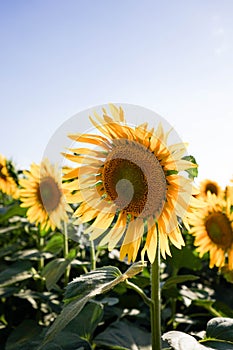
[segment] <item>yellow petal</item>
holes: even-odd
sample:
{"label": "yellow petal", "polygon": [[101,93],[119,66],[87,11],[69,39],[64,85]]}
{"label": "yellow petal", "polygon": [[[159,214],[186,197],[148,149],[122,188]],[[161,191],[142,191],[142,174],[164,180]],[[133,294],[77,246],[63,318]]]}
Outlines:
{"label": "yellow petal", "polygon": [[179,250],[180,248],[181,250],[182,246],[185,246],[185,244],[181,233],[178,227],[178,225],[173,231],[169,233],[169,238],[172,244],[176,246]]}
{"label": "yellow petal", "polygon": [[123,109],[120,106],[119,108],[113,104],[110,103],[109,106],[110,111],[113,116],[117,122],[125,122],[124,113]]}
{"label": "yellow petal", "polygon": [[90,157],[96,157],[105,158],[107,153],[106,151],[97,151],[93,149],[87,148],[67,148],[67,150],[71,151],[71,152],[76,154],[77,155],[88,155]]}
{"label": "yellow petal", "polygon": [[119,214],[118,218],[114,226],[113,227],[110,232],[108,248],[111,251],[117,244],[123,235],[126,229],[126,215],[124,214]]}
{"label": "yellow petal", "polygon": [[140,244],[141,240],[140,236],[138,239],[132,242],[127,244],[123,244],[121,247],[120,252],[120,258],[122,261],[127,254],[128,256],[128,262],[133,261],[133,263],[136,259]]}
{"label": "yellow petal", "polygon": [[166,255],[167,253],[170,257],[171,255],[171,254],[168,241],[168,237],[166,233],[162,232],[159,231],[160,241],[160,248],[161,254],[165,260],[166,259]]}
{"label": "yellow petal", "polygon": [[128,225],[124,239],[123,244],[127,244],[137,240],[139,237],[142,238],[144,230],[144,224],[143,219],[139,218],[136,219],[131,221],[130,221]]}
{"label": "yellow petal", "polygon": [[79,156],[72,154],[64,153],[63,151],[62,155],[71,161],[82,164],[89,164],[93,166],[101,166],[103,165],[103,161],[99,159],[92,158],[84,155],[85,156]]}
{"label": "yellow petal", "polygon": [[[108,229],[112,222],[115,216],[115,214],[110,213],[108,214],[100,212],[93,223],[85,230],[85,233],[88,233],[93,232],[91,236],[91,239],[94,239],[98,237],[99,235]],[[97,231],[101,233],[97,235],[96,236]]]}
{"label": "yellow petal", "polygon": [[151,216],[147,221],[148,228],[147,229],[147,233],[146,242],[144,247],[142,251],[142,260],[144,260],[144,256],[146,249],[147,251],[148,258],[151,264],[153,263],[156,255],[157,245],[157,234],[156,223]]}
{"label": "yellow petal", "polygon": [[94,144],[99,146],[107,150],[108,152],[110,146],[109,142],[106,138],[99,135],[91,134],[84,134],[79,133],[75,134],[72,134],[68,135],[71,139],[79,142],[88,143]]}

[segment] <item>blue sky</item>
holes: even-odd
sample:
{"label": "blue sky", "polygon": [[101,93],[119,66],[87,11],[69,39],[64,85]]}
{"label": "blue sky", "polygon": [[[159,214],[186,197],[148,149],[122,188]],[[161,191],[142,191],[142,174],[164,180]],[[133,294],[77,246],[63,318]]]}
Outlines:
{"label": "blue sky", "polygon": [[199,181],[205,178],[210,178],[225,186],[233,175],[232,152],[233,110],[233,2],[229,0],[173,0],[158,1],[124,0],[119,1],[109,0],[71,0],[67,1],[49,0],[10,0],[0,2],[0,83],[1,127],[0,152],[8,158],[12,158],[18,167],[28,167],[33,162],[40,162],[47,144],[62,124],[77,113],[96,105],[112,102],[135,104],[154,110],[173,125],[182,140],[189,143],[189,153],[195,156],[199,165]]}

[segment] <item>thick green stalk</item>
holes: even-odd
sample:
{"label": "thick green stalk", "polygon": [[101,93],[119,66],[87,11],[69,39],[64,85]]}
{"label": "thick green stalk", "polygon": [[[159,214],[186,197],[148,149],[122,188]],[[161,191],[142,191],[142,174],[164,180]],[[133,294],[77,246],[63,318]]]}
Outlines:
{"label": "thick green stalk", "polygon": [[42,253],[44,246],[45,242],[44,238],[41,234],[39,230],[39,250],[41,255],[39,260],[39,264],[38,268],[40,273],[41,271],[44,267],[44,256],[43,258]]}
{"label": "thick green stalk", "polygon": [[94,241],[92,240],[90,240],[90,252],[91,266],[91,270],[95,270],[96,268],[96,255]]}
{"label": "thick green stalk", "polygon": [[154,262],[151,266],[151,299],[152,301],[150,309],[151,317],[151,326],[152,346],[152,350],[160,350],[161,348],[161,305],[160,282],[160,246],[158,228],[157,229],[157,245],[155,261]]}
{"label": "thick green stalk", "polygon": [[[63,226],[64,228],[64,244],[63,248],[64,258],[67,259],[68,257],[69,251],[68,238],[67,225],[65,221]],[[70,266],[69,264],[66,268],[64,275],[64,282],[65,286],[67,285],[69,281],[70,270]]]}

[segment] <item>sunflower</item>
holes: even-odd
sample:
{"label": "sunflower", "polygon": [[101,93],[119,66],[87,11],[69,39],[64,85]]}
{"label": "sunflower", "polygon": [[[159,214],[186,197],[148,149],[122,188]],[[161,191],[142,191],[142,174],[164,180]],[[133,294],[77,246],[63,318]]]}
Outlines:
{"label": "sunflower", "polygon": [[56,227],[61,228],[61,221],[68,221],[66,210],[69,210],[68,206],[65,201],[60,181],[60,175],[58,169],[49,162],[48,159],[44,159],[39,166],[33,163],[30,168],[30,171],[24,171],[25,178],[20,180],[20,185],[23,187],[20,190],[20,198],[22,202],[21,206],[27,208],[27,216],[30,222],[40,226],[43,229],[47,231],[50,227],[53,231]]}
{"label": "sunflower", "polygon": [[182,143],[166,146],[169,132],[165,133],[160,123],[156,131],[149,129],[147,123],[134,127],[127,124],[125,118],[123,108],[110,104],[110,116],[103,107],[103,117],[94,112],[95,120],[90,116],[90,120],[96,129],[96,133],[88,134],[69,134],[70,139],[82,144],[88,144],[88,147],[69,148],[70,153],[62,153],[69,161],[78,163],[78,166],[65,174],[63,186],[68,192],[66,196],[67,202],[79,204],[74,213],[75,224],[89,223],[85,232],[90,234],[90,239],[95,239],[103,234],[100,245],[108,244],[109,251],[113,249],[117,244],[121,244],[120,253],[121,260],[128,254],[128,261],[135,261],[144,233],[147,233],[145,243],[141,255],[143,260],[146,251],[150,262],[154,262],[157,245],[157,228],[159,231],[161,252],[164,257],[170,253],[168,237],[176,247],[180,248],[185,244],[179,229],[177,216],[182,217],[191,203],[198,202],[192,195],[192,181],[178,173],[196,166],[192,163],[181,158],[186,150],[186,146]]}
{"label": "sunflower", "polygon": [[231,202],[218,197],[214,194],[208,193],[206,201],[207,205],[205,208],[200,209],[194,213],[188,215],[188,221],[191,226],[190,233],[195,236],[194,245],[197,246],[197,250],[200,254],[201,258],[205,253],[209,252],[210,260],[209,265],[211,269],[215,266],[222,267],[227,264],[229,269],[233,270],[233,215],[231,212]]}
{"label": "sunflower", "polygon": [[208,179],[204,179],[200,184],[200,194],[202,198],[206,198],[208,192],[209,192],[216,195],[217,196],[222,196],[223,194],[223,192],[221,188],[218,184],[217,182]]}
{"label": "sunflower", "polygon": [[[226,186],[225,190],[225,194],[226,198],[230,200],[232,204],[233,207],[233,184],[231,185]],[[229,180],[232,182],[230,183],[233,183],[233,179]]]}
{"label": "sunflower", "polygon": [[7,163],[8,165],[6,158],[4,158],[0,153],[0,191],[10,196],[15,199],[18,199],[19,195],[19,192],[17,184],[14,179],[10,174],[8,170]]}

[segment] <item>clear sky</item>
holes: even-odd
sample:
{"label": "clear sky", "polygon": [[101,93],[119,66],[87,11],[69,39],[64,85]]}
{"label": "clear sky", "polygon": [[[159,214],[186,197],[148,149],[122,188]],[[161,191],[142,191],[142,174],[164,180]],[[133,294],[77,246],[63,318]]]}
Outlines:
{"label": "clear sky", "polygon": [[0,152],[8,158],[12,158],[18,167],[28,167],[33,162],[40,162],[47,144],[58,128],[76,113],[96,105],[112,102],[136,104],[154,110],[173,125],[182,140],[189,143],[189,153],[194,155],[199,165],[199,181],[207,177],[225,185],[233,175],[232,149],[233,135],[233,0],[167,0],[163,1],[149,0],[32,0],[0,1],[0,91],[1,125]]}

